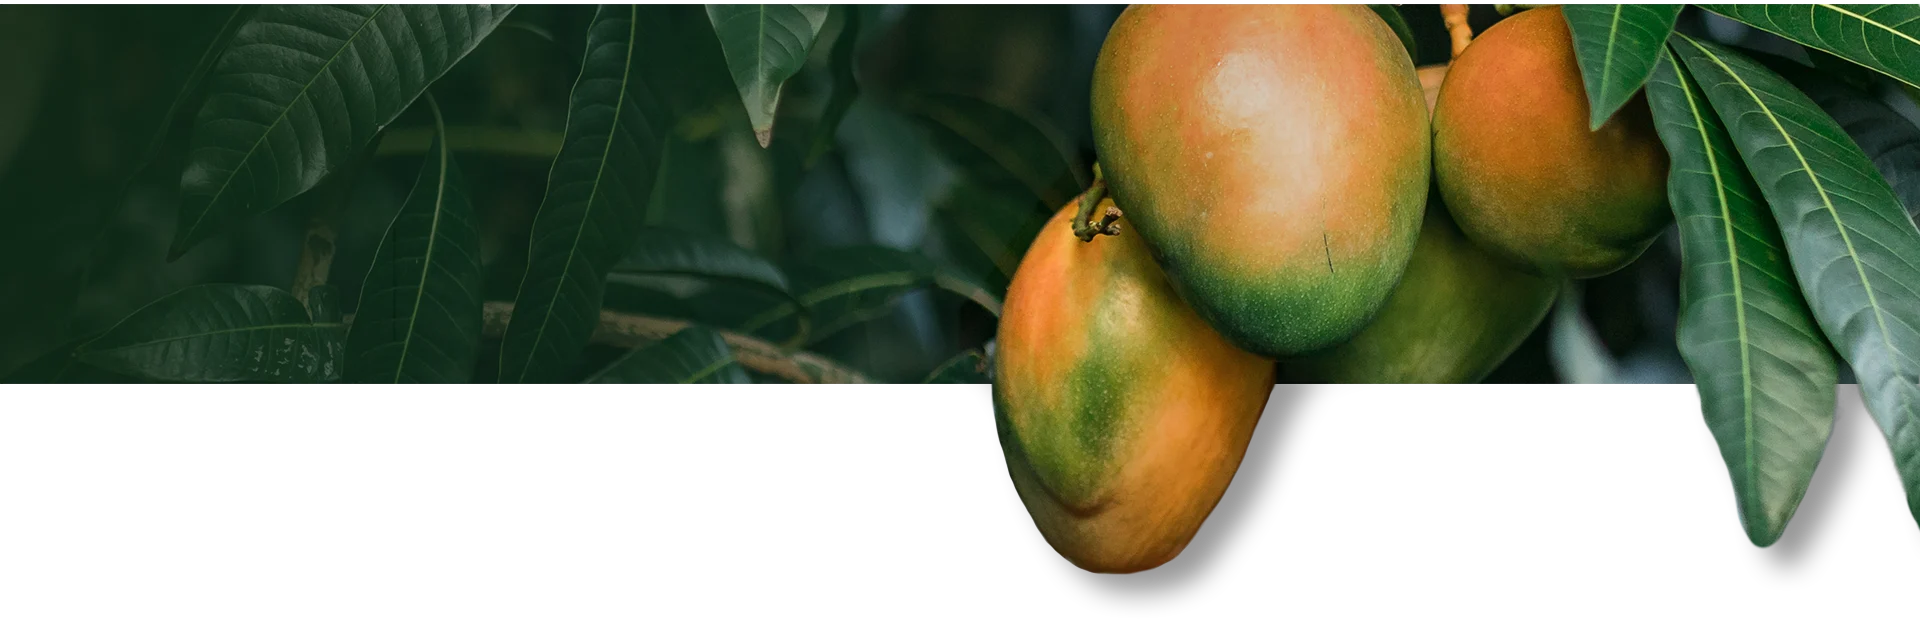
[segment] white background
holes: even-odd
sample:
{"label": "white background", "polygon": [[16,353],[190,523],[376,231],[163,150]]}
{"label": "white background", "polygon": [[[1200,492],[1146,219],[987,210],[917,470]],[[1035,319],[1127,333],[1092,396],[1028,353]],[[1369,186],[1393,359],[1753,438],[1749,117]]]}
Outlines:
{"label": "white background", "polygon": [[1312,617],[1914,616],[1920,585],[1920,529],[1908,515],[1887,448],[1850,386],[1843,386],[1837,432],[1798,516],[1775,548],[1753,548],[1737,523],[1730,484],[1689,386],[1278,386],[1235,483],[1186,553],[1159,569],[1127,577],[1086,574],[1058,557],[1036,532],[1005,474],[985,386],[725,387],[602,386],[502,387],[463,385],[443,388],[186,386],[3,387],[0,417],[0,617],[592,617],[826,614],[876,616],[1164,616],[1206,610]]}

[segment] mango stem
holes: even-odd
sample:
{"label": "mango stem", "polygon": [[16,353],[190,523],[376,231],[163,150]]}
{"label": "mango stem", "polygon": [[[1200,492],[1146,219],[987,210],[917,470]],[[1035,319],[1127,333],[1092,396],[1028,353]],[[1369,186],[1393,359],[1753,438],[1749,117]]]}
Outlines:
{"label": "mango stem", "polygon": [[1093,220],[1097,207],[1106,197],[1107,188],[1098,163],[1093,166],[1094,178],[1088,189],[1078,197],[1078,207],[1073,224],[1073,234],[1084,242],[1090,242],[1096,237],[1102,235],[1118,235],[1120,231],[1117,221],[1124,215],[1117,207],[1109,206],[1102,212],[1098,223]]}
{"label": "mango stem", "polygon": [[1444,23],[1448,30],[1451,40],[1451,57],[1457,59],[1465,50],[1471,42],[1473,34],[1469,19],[1470,5],[1464,4],[1443,4],[1440,8]]}

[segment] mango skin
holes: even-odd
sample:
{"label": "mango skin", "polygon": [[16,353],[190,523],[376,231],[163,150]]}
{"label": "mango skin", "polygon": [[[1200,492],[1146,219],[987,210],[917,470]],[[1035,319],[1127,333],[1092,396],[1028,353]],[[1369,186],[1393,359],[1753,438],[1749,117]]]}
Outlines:
{"label": "mango skin", "polygon": [[1181,553],[1220,499],[1239,466],[1273,386],[1274,362],[1233,347],[1180,301],[1136,235],[1104,236],[1085,244],[1071,234],[1071,216],[1077,206],[1070,204],[1047,223],[1015,272],[998,330],[993,395],[999,437],[1014,486],[1044,538],[1069,562],[1094,573],[1129,573],[1157,567]]}
{"label": "mango skin", "polygon": [[1282,364],[1283,380],[1295,383],[1479,383],[1515,351],[1550,312],[1559,288],[1557,280],[1530,274],[1488,254],[1467,240],[1446,214],[1445,206],[1436,200],[1430,206],[1409,266],[1398,286],[1374,321],[1348,342],[1307,358]]}
{"label": "mango skin", "polygon": [[1427,111],[1411,59],[1389,27],[1365,5],[1134,5],[1125,10],[1109,31],[1094,70],[1092,108],[1095,147],[1110,191],[1126,213],[1122,223],[1141,235],[1184,299],[1218,331],[1243,348],[1275,359],[1338,345],[1365,325],[1393,289],[1413,249],[1429,184],[1430,134]]}
{"label": "mango skin", "polygon": [[1656,133],[1644,95],[1637,96],[1597,131],[1589,131],[1589,108],[1569,32],[1559,7],[1530,9],[1501,21],[1478,36],[1452,64],[1439,93],[1433,120],[1434,177],[1455,222],[1467,236],[1496,255],[1539,274],[1589,278],[1617,271],[1639,257],[1673,219],[1666,198],[1667,155]]}

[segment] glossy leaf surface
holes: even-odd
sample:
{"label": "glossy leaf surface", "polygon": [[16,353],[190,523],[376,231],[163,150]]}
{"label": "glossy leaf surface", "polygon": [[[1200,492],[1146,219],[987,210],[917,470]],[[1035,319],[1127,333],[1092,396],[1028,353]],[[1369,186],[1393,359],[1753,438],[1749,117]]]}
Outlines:
{"label": "glossy leaf surface", "polygon": [[345,326],[338,322],[312,322],[306,309],[285,290],[264,286],[214,284],[189,287],[147,305],[78,350],[80,360],[106,370],[155,380],[185,382],[319,382],[340,378]]}
{"label": "glossy leaf surface", "polygon": [[1652,72],[1666,40],[1672,32],[1683,5],[1609,4],[1568,4],[1560,6],[1574,42],[1575,53],[1587,94],[1590,112],[1590,129],[1596,130],[1639,91]]}
{"label": "glossy leaf surface", "polygon": [[240,28],[208,79],[208,95],[196,118],[187,165],[180,180],[184,196],[171,254],[176,258],[199,241],[249,215],[267,211],[314,187],[320,179],[358,153],[377,132],[400,115],[426,88],[475,47],[506,17],[513,5],[288,5],[265,6]]}
{"label": "glossy leaf surface", "polygon": [[936,147],[976,182],[995,190],[1023,190],[1050,207],[1066,204],[1084,189],[1082,166],[1069,152],[1059,131],[1042,120],[978,97],[949,93],[916,93],[901,100],[902,107],[927,127]]}
{"label": "glossy leaf surface", "polygon": [[720,42],[727,64],[744,103],[759,143],[764,147],[770,143],[777,108],[783,84],[803,67],[828,16],[828,5],[726,5],[708,4],[706,11]]}
{"label": "glossy leaf surface", "polygon": [[444,124],[436,105],[433,109],[436,131],[412,188],[381,241],[362,285],[358,309],[347,342],[347,380],[354,382],[465,383],[471,378],[481,341],[483,281],[480,256],[480,239],[465,181],[444,140]]}
{"label": "glossy leaf surface", "polygon": [[1846,82],[1816,69],[1781,63],[1768,65],[1797,86],[1828,114],[1845,131],[1870,159],[1904,205],[1910,216],[1920,213],[1920,127],[1879,98],[1857,89]]}
{"label": "glossy leaf surface", "polygon": [[588,383],[653,384],[747,384],[752,382],[745,371],[738,363],[727,343],[714,331],[697,326],[684,329],[659,341],[632,350],[588,379]]}
{"label": "glossy leaf surface", "polygon": [[505,382],[543,382],[557,380],[571,370],[597,322],[607,277],[615,264],[626,255],[640,231],[672,118],[648,83],[647,59],[637,58],[641,8],[636,5],[601,6],[590,26],[582,69],[571,96],[565,141],[549,176],[547,193],[533,224],[528,267],[516,297],[514,314],[502,339],[500,381]]}
{"label": "glossy leaf surface", "polygon": [[1920,4],[1852,5],[1822,4],[1760,4],[1726,5],[1700,5],[1708,10],[1781,36],[1797,43],[1822,50],[1881,72],[1912,85],[1920,86]]}
{"label": "glossy leaf surface", "polygon": [[1920,234],[1873,165],[1833,121],[1804,94],[1769,69],[1725,47],[1678,36],[1672,46],[1722,120],[1778,223],[1795,275],[1826,337],[1852,368],[1868,408],[1889,440],[1912,510],[1920,518],[1920,334]]}
{"label": "glossy leaf surface", "polygon": [[1834,418],[1836,369],[1833,357],[1796,283],[1780,233],[1723,125],[1690,77],[1664,53],[1646,88],[1658,131],[1672,161],[1668,190],[1682,244],[1681,309],[1677,332],[1678,345],[1700,393],[1703,412],[1728,466],[1744,528],[1753,544],[1766,547],[1778,539],[1805,493],[1831,433]]}

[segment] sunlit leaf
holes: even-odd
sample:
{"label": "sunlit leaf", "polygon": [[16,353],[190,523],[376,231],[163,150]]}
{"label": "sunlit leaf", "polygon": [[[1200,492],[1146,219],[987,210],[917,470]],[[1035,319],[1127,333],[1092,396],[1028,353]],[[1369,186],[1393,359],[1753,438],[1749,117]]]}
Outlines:
{"label": "sunlit leaf", "polygon": [[1647,87],[1656,127],[1670,155],[1669,195],[1682,243],[1681,313],[1677,331],[1678,346],[1699,390],[1704,415],[1731,474],[1743,526],[1754,544],[1766,547],[1778,539],[1804,495],[1830,435],[1834,419],[1836,370],[1834,358],[1794,280],[1783,241],[1757,186],[1740,159],[1726,129],[1691,77],[1664,53]]}
{"label": "sunlit leaf", "polygon": [[1639,91],[1653,70],[1663,44],[1672,32],[1683,5],[1619,4],[1567,4],[1560,7],[1572,36],[1576,58],[1581,71],[1590,108],[1590,129],[1596,130]]}
{"label": "sunlit leaf", "polygon": [[1920,233],[1866,156],[1807,96],[1764,66],[1724,47],[1680,36],[1672,46],[1721,118],[1778,223],[1794,273],[1824,334],[1853,370],[1867,406],[1888,439],[1915,518],[1920,518],[1920,423],[1920,291]]}
{"label": "sunlit leaf", "polygon": [[200,241],[244,217],[269,210],[315,186],[321,178],[358,153],[376,133],[401,114],[426,88],[481,42],[510,11],[513,5],[287,5],[264,6],[241,26],[209,77],[207,97],[197,116],[186,167],[180,182],[184,196],[171,254],[176,258]]}
{"label": "sunlit leaf", "polygon": [[752,382],[744,369],[740,366],[726,342],[714,331],[696,326],[686,328],[659,341],[633,349],[585,381],[589,383],[654,384],[747,384]]}
{"label": "sunlit leaf", "polygon": [[264,286],[213,284],[187,288],[148,304],[78,350],[80,360],[107,370],[155,380],[183,382],[319,382],[340,378],[345,326],[338,322],[312,322],[306,309],[285,290]]}
{"label": "sunlit leaf", "polygon": [[[357,312],[347,340],[347,380],[354,382],[465,383],[471,378],[481,339],[482,281],[479,234],[463,177],[443,139],[436,137],[429,147],[412,188],[381,241],[362,285]],[[431,105],[437,137],[444,136],[444,122],[436,105]]]}
{"label": "sunlit leaf", "polygon": [[586,57],[571,97],[565,142],[550,173],[546,197],[534,221],[527,269],[516,298],[515,311],[502,340],[500,382],[547,382],[563,377],[578,359],[597,321],[607,276],[617,262],[628,253],[643,224],[643,213],[659,167],[661,149],[672,119],[647,82],[646,62],[637,58],[641,8],[637,5],[601,6],[588,30]]}
{"label": "sunlit leaf", "polygon": [[828,15],[828,5],[726,5],[708,4],[706,10],[720,43],[731,74],[744,102],[758,141],[765,148],[771,141],[773,126],[783,84],[803,67]]}

